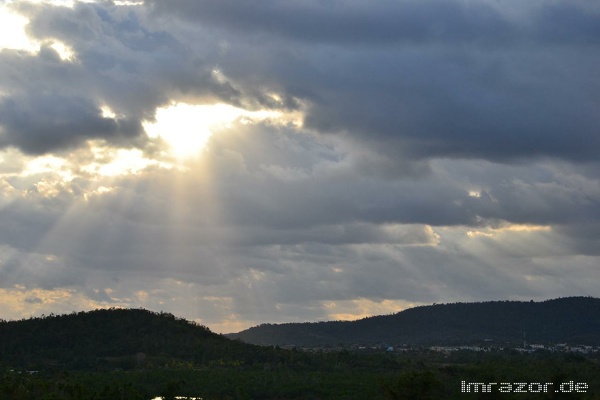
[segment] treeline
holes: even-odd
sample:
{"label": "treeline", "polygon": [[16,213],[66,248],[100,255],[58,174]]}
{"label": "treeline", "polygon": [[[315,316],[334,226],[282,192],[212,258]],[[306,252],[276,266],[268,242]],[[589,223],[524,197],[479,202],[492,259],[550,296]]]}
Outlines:
{"label": "treeline", "polygon": [[[213,333],[206,328],[168,314],[137,310],[113,309],[0,323],[0,399],[17,400],[149,400],[159,396],[169,399],[179,396],[201,397],[205,400],[262,399],[448,399],[481,398],[477,395],[460,393],[460,381],[481,382],[557,382],[573,380],[588,384],[589,392],[575,395],[579,399],[594,399],[600,388],[600,370],[598,357],[569,354],[556,354],[544,351],[523,355],[513,351],[479,352],[460,351],[447,354],[425,350],[396,353],[362,354],[348,351],[330,352],[325,351],[309,352],[244,344]],[[484,393],[485,398],[520,399],[554,399],[554,393],[514,394]]]}
{"label": "treeline", "polygon": [[339,321],[311,323],[265,324],[228,336],[250,343],[265,345],[288,345],[313,347],[377,343],[423,345],[442,345],[465,344],[487,341],[514,343],[554,343],[563,342],[575,344],[600,345],[600,299],[589,297],[569,297],[541,302],[497,301],[488,302],[443,304],[416,307],[391,315],[372,317],[350,322]]}
{"label": "treeline", "polygon": [[269,350],[229,340],[223,336],[214,333],[205,327],[167,313],[159,313],[138,309],[107,309],[56,316],[48,316],[17,321],[0,321],[0,359],[5,364],[32,370],[52,368],[74,370],[96,370],[131,369],[141,366],[160,366],[175,362],[192,362],[198,365],[214,363],[246,363],[267,357]]}
{"label": "treeline", "polygon": [[[0,373],[0,398],[14,400],[147,400],[160,396],[170,400],[178,396],[200,397],[204,400],[336,399],[355,400],[370,399],[374,400],[477,399],[530,400],[563,399],[574,398],[583,400],[600,398],[600,368],[596,360],[574,355],[539,353],[526,355],[509,353],[483,354],[468,352],[446,356],[435,353],[366,356],[346,352],[322,354],[312,354],[293,351],[283,351],[288,355],[278,362],[251,366],[230,366],[195,369],[183,368],[158,368],[124,371],[40,371],[36,373],[6,369]],[[586,393],[501,393],[497,391],[489,393],[461,393],[461,381],[474,382],[551,382],[555,387],[570,381],[587,383]],[[311,360],[311,368],[299,361],[305,358]]]}

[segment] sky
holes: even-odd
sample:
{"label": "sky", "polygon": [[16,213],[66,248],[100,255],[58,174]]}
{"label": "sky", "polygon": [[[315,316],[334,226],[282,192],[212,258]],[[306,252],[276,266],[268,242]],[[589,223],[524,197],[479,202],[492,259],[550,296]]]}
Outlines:
{"label": "sky", "polygon": [[226,334],[262,323],[346,320],[396,312],[417,305],[494,300],[542,300],[573,295],[600,297],[600,2],[584,0],[379,0],[309,0],[294,2],[280,0],[6,1],[0,1],[0,316],[6,320],[111,307],[141,308],[172,313]]}

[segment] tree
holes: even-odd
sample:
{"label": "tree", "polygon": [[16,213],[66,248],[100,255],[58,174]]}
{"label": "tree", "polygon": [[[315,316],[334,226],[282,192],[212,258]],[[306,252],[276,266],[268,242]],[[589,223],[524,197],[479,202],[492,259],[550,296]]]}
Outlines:
{"label": "tree", "polygon": [[395,381],[385,387],[386,396],[390,399],[395,400],[432,400],[442,398],[441,393],[442,386],[440,381],[431,370],[419,371],[409,370],[401,373]]}

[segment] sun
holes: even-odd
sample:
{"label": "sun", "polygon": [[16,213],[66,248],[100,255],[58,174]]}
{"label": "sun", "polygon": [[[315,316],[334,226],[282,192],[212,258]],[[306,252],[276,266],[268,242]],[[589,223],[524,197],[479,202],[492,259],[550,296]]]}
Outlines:
{"label": "sun", "polygon": [[[179,158],[188,158],[198,154],[205,145],[211,135],[215,125],[219,122],[233,120],[238,116],[237,109],[232,106],[230,109],[223,105],[218,106],[192,105],[181,103],[176,103],[166,107],[157,109],[155,117],[156,122],[152,123],[144,123],[144,127],[149,137],[154,138],[159,137],[167,143],[172,153]],[[220,112],[214,113],[210,111],[216,110],[220,108]]]}
{"label": "sun", "polygon": [[229,127],[238,118],[245,117],[256,120],[279,116],[279,112],[265,110],[259,111],[249,111],[226,104],[200,105],[194,105],[183,103],[174,103],[169,106],[157,109],[155,116],[155,122],[145,122],[143,126],[149,138],[160,138],[167,143],[173,155],[181,159],[192,158],[199,155],[201,151],[205,146],[210,137],[215,131]]}

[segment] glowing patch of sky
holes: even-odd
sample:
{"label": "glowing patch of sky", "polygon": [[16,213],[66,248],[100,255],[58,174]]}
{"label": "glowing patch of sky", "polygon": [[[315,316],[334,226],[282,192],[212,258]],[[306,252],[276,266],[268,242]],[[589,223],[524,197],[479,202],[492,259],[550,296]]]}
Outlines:
{"label": "glowing patch of sky", "polygon": [[146,158],[141,150],[137,149],[110,149],[96,148],[95,151],[98,156],[107,157],[111,160],[105,160],[102,162],[94,162],[82,168],[83,171],[104,176],[114,176],[131,174],[135,174],[152,165],[159,165],[163,167],[169,167],[168,165]]}
{"label": "glowing patch of sky", "polygon": [[490,237],[507,233],[516,233],[539,232],[547,232],[552,230],[551,226],[530,225],[518,224],[510,224],[497,228],[488,228],[477,230],[469,230],[466,235],[471,238],[474,238],[479,236]]}
{"label": "glowing patch of sky", "polygon": [[[5,49],[22,50],[34,53],[40,51],[40,42],[32,39],[26,34],[26,27],[29,22],[27,18],[14,12],[5,4],[0,4],[0,50]],[[49,46],[55,50],[63,61],[74,61],[76,57],[75,52],[67,45],[59,41],[54,40]]]}
{"label": "glowing patch of sky", "polygon": [[28,162],[25,169],[21,174],[23,176],[29,176],[42,173],[49,172],[54,172],[64,170],[66,166],[66,160],[55,156],[48,155],[46,156],[36,157]]}
{"label": "glowing patch of sky", "polygon": [[31,40],[25,33],[25,27],[28,23],[28,19],[12,11],[6,4],[0,4],[0,49],[13,49],[24,50],[34,52],[39,50],[39,44]]}
{"label": "glowing patch of sky", "polygon": [[143,5],[143,1],[114,1],[115,5],[122,6],[132,6]]}
{"label": "glowing patch of sky", "polygon": [[268,118],[280,117],[281,113],[267,110],[255,111],[249,111],[224,104],[204,105],[194,105],[183,103],[176,103],[156,110],[156,122],[144,122],[144,128],[150,138],[160,138],[166,142],[175,156],[181,158],[188,158],[198,155],[214,131],[230,127],[231,123],[239,118],[245,117],[242,123],[250,123],[254,120],[262,120]]}
{"label": "glowing patch of sky", "polygon": [[52,43],[51,47],[59,54],[60,58],[64,61],[74,61],[76,57],[75,52],[68,46],[61,42],[56,41]]}
{"label": "glowing patch of sky", "polygon": [[333,320],[356,320],[375,315],[381,315],[395,313],[405,309],[414,307],[423,304],[409,302],[398,300],[387,299],[380,301],[375,301],[370,299],[360,298],[352,300],[324,302],[323,305],[328,314],[328,319]]}
{"label": "glowing patch of sky", "polygon": [[71,312],[74,310],[105,308],[107,305],[91,300],[82,294],[71,289],[60,288],[48,290],[39,288],[29,289],[22,285],[16,285],[11,288],[0,288],[0,306],[3,311],[3,318],[8,319],[19,319],[31,316],[38,316],[42,314],[48,314],[52,312],[65,313]]}

